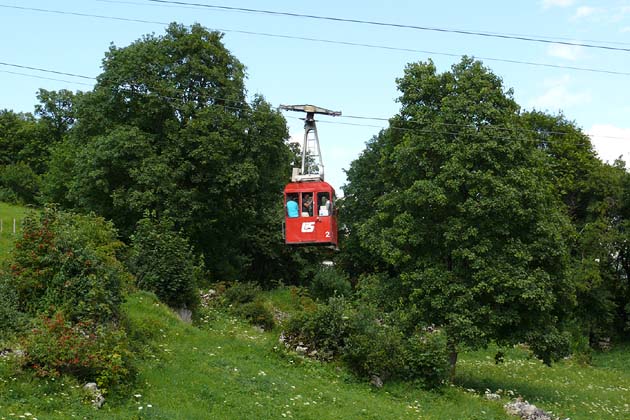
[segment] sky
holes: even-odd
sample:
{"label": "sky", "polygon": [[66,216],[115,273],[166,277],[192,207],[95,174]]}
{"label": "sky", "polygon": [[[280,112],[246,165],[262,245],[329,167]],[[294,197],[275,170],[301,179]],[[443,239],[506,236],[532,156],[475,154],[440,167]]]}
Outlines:
{"label": "sky", "polygon": [[[0,109],[33,113],[38,89],[84,91],[91,90],[94,80],[58,73],[95,77],[101,73],[101,62],[110,45],[124,47],[150,33],[161,36],[168,23],[196,24],[224,32],[224,45],[247,67],[246,87],[250,98],[259,93],[274,106],[282,104],[312,104],[343,113],[340,117],[318,116],[318,130],[327,179],[339,192],[346,181],[344,170],[358,157],[368,141],[387,125],[386,119],[398,113],[396,81],[409,63],[433,60],[439,72],[447,71],[465,55],[476,57],[502,79],[506,89],[512,87],[514,98],[524,110],[540,110],[555,114],[560,112],[590,135],[600,159],[611,162],[621,156],[630,161],[630,0],[538,0],[511,2],[502,0],[450,1],[394,0],[390,1],[320,0],[315,2],[235,0],[180,0],[170,3],[142,0],[117,1],[111,0],[0,0]],[[228,10],[205,6],[223,6],[404,25],[416,28],[365,24],[264,13]],[[292,138],[301,140],[303,133],[301,113],[284,111]],[[493,36],[472,35],[482,32]]]}

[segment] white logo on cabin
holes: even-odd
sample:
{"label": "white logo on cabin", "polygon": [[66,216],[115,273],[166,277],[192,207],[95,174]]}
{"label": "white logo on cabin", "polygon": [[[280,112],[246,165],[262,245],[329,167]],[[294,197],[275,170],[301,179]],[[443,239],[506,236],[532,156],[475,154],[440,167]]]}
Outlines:
{"label": "white logo on cabin", "polygon": [[306,233],[314,232],[315,228],[315,222],[304,222],[302,223],[301,232]]}

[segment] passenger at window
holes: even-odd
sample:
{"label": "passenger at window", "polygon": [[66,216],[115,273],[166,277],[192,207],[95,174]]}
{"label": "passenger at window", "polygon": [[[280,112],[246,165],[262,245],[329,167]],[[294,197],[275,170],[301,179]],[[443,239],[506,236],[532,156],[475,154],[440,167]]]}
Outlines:
{"label": "passenger at window", "polygon": [[313,215],[313,199],[312,194],[303,194],[302,209],[302,216],[304,217],[308,217]]}
{"label": "passenger at window", "polygon": [[291,194],[287,196],[287,204],[286,202],[287,216],[290,218],[295,218],[299,216],[298,207],[297,195],[295,194]]}

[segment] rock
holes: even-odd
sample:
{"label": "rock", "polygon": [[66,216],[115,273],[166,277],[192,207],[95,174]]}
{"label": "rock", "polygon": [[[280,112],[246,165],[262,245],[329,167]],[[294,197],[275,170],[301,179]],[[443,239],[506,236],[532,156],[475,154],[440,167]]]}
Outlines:
{"label": "rock", "polygon": [[300,354],[306,354],[307,350],[308,352],[308,347],[303,346],[299,345],[297,347],[296,345],[295,351]]}
{"label": "rock", "polygon": [[522,420],[555,420],[555,418],[550,414],[541,409],[537,408],[536,406],[525,401],[521,398],[517,398],[517,399],[511,402],[504,405],[504,408],[508,414],[513,415],[519,416]]}
{"label": "rock", "polygon": [[376,387],[377,388],[381,388],[383,387],[383,383],[382,379],[378,376],[377,375],[373,375],[371,378],[370,384]]}
{"label": "rock", "polygon": [[85,390],[90,394],[91,398],[92,406],[95,408],[100,409],[105,401],[104,397],[98,388],[96,383],[92,382],[84,384],[83,389]]}
{"label": "rock", "polygon": [[184,308],[179,308],[175,311],[181,320],[187,323],[192,323],[192,312],[190,309]]}

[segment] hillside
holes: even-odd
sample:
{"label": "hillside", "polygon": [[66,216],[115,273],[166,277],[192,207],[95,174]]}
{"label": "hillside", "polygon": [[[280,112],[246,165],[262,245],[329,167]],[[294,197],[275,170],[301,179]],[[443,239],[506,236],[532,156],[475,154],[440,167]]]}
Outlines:
{"label": "hillside", "polygon": [[11,245],[15,239],[15,235],[13,232],[13,222],[15,219],[16,227],[16,231],[19,232],[21,228],[21,221],[28,210],[24,207],[0,202],[0,219],[2,228],[0,232],[0,260],[4,259],[11,248]]}
{"label": "hillside", "polygon": [[[0,364],[0,412],[3,418],[29,417],[43,419],[66,419],[71,417],[97,419],[269,419],[273,418],[326,419],[508,419],[502,407],[514,395],[520,395],[547,410],[572,419],[612,419],[630,415],[630,391],[625,385],[630,382],[630,351],[621,349],[597,356],[593,367],[581,367],[568,361],[548,368],[529,358],[524,350],[509,350],[503,364],[496,365],[491,352],[469,353],[462,356],[458,379],[461,386],[446,387],[442,392],[427,392],[417,389],[411,384],[387,384],[380,390],[358,381],[337,366],[309,360],[278,348],[277,332],[264,333],[221,311],[207,311],[199,328],[183,323],[151,294],[142,292],[131,295],[125,305],[134,340],[144,343],[136,381],[128,391],[109,399],[100,411],[91,408],[79,384],[67,378],[51,381],[12,376],[3,358]],[[500,401],[488,401],[483,395],[487,388],[503,395]],[[283,295],[286,300],[289,292],[277,291],[273,299]]]}

